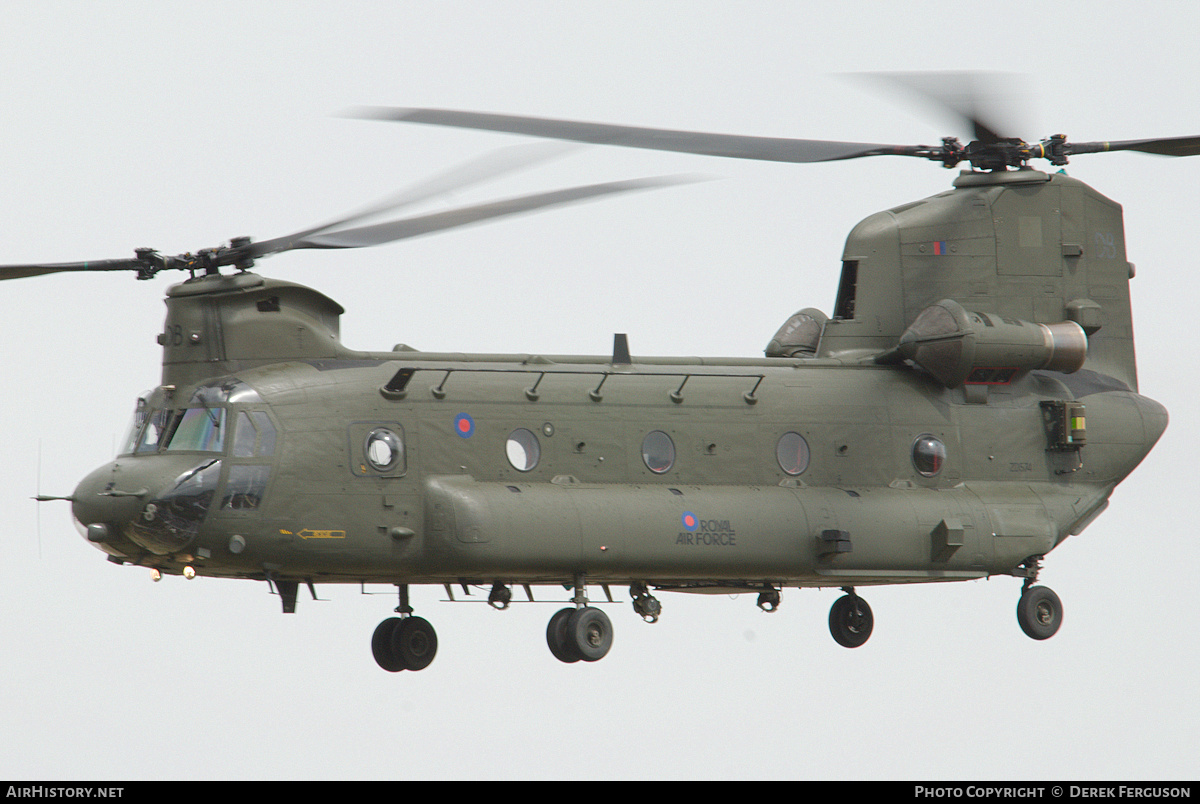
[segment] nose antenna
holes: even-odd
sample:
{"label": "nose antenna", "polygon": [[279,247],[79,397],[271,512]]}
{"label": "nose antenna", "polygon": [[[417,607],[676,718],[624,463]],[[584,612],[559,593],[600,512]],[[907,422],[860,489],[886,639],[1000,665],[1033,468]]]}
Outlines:
{"label": "nose antenna", "polygon": [[36,472],[36,490],[37,494],[35,500],[40,503],[37,507],[36,522],[38,553],[38,560],[42,560],[41,515],[41,507],[40,502],[42,502],[41,487],[42,461],[42,441],[39,437],[38,446]]}
{"label": "nose antenna", "polygon": [[[36,465],[36,494],[32,499],[39,503],[60,500],[73,502],[75,498],[71,496],[63,496],[43,495],[41,491],[42,469],[42,440],[39,438]],[[43,558],[42,549],[41,506],[37,507],[36,525],[39,561]]]}

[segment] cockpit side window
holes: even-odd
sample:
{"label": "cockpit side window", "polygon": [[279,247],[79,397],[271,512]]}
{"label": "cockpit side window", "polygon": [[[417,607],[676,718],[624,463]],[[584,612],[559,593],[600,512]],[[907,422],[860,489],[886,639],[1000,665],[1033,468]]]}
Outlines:
{"label": "cockpit side window", "polygon": [[139,398],[132,420],[128,428],[119,454],[129,454],[135,451],[139,443],[142,430],[149,416],[150,410],[147,400],[144,396]]}
{"label": "cockpit side window", "polygon": [[221,510],[234,511],[251,511],[259,508],[263,501],[271,472],[269,465],[251,465],[235,465],[230,467],[221,503]]}
{"label": "cockpit side window", "polygon": [[239,412],[234,436],[233,451],[234,457],[246,458],[255,457],[268,457],[273,455],[276,438],[275,428],[266,411]]}
{"label": "cockpit side window", "polygon": [[221,499],[220,510],[227,512],[254,512],[263,505],[271,474],[270,458],[274,455],[277,444],[277,430],[268,413],[263,410],[241,410],[236,412],[231,449],[232,457]]}

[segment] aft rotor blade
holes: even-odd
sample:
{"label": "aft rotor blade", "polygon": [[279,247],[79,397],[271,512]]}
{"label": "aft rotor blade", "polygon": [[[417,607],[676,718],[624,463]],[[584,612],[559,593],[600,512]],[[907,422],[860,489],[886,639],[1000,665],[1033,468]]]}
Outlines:
{"label": "aft rotor blade", "polygon": [[350,229],[315,234],[293,244],[290,248],[354,248],[372,246],[471,224],[494,218],[519,214],[553,206],[569,204],[611,194],[649,189],[704,180],[698,177],[680,176],[660,177],[604,183],[536,194]]}
{"label": "aft rotor blade", "polygon": [[417,123],[518,134],[578,142],[756,160],[801,163],[832,161],[883,155],[925,156],[928,150],[922,147],[734,135],[636,127],[554,119],[425,108],[359,107],[348,114],[355,117]]}
{"label": "aft rotor blade", "polygon": [[1129,150],[1165,156],[1180,157],[1200,155],[1200,136],[1186,136],[1182,137],[1084,143],[1068,143],[1069,153],[1074,154]]}
{"label": "aft rotor blade", "polygon": [[63,272],[119,271],[124,270],[141,270],[146,266],[143,261],[136,259],[117,259],[111,260],[65,263],[0,266],[0,280],[14,279]]}
{"label": "aft rotor blade", "polygon": [[972,139],[986,145],[1015,136],[1014,132],[1021,127],[1017,110],[1021,108],[1020,99],[1026,94],[1022,88],[1026,81],[1023,76],[980,72],[870,72],[845,74],[847,78],[865,80],[889,90],[899,88],[914,94],[957,117],[971,132]]}
{"label": "aft rotor blade", "polygon": [[418,183],[356,212],[332,221],[281,237],[255,243],[249,249],[250,256],[256,258],[302,246],[296,244],[315,234],[341,227],[459,190],[536,164],[561,155],[577,146],[551,143],[535,143],[512,146],[496,150]]}

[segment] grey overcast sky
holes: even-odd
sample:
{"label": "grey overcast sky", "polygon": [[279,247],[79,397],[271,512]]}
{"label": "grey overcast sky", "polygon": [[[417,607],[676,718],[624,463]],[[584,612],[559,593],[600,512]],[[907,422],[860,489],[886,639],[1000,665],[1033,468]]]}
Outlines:
{"label": "grey overcast sky", "polygon": [[[444,604],[441,589],[415,589],[414,601],[442,640],[436,662],[424,673],[385,674],[370,658],[369,635],[395,604],[391,589],[325,588],[286,617],[261,583],[169,578],[153,585],[145,569],[114,566],[75,533],[65,503],[33,504],[34,493],[68,494],[83,475],[110,459],[138,393],[157,384],[163,290],[179,277],[56,276],[7,282],[0,289],[5,386],[0,555],[0,779],[461,778],[1195,779],[1197,773],[1198,543],[1193,515],[1198,381],[1193,361],[1200,161],[1123,153],[1076,158],[1068,171],[1125,205],[1141,389],[1169,407],[1173,421],[1160,445],[1114,496],[1108,513],[1049,557],[1041,579],[1063,597],[1066,621],[1056,638],[1039,644],[1020,633],[1014,614],[1020,583],[1011,577],[936,587],[870,589],[876,633],[861,650],[836,647],[825,626],[834,591],[785,590],[781,611],[764,615],[752,598],[663,596],[663,620],[647,626],[623,603],[610,609],[617,632],[610,656],[592,666],[562,665],[549,655],[543,636],[552,605]],[[1184,2],[962,3],[694,2],[48,2],[7,4],[0,32],[0,152],[3,164],[0,264],[123,257],[142,245],[178,254],[246,235],[268,239],[341,214],[451,165],[522,138],[338,118],[356,104],[439,106],[705,131],[872,142],[931,143],[962,132],[940,111],[835,76],[859,71],[980,70],[1029,75],[1021,136],[1099,140],[1200,134],[1199,4]],[[582,148],[537,168],[432,204],[430,209],[582,183],[681,172],[709,172],[717,181],[621,197],[370,250],[285,255],[260,263],[259,271],[317,287],[345,305],[342,336],[348,347],[601,354],[625,331],[635,354],[757,355],[786,316],[807,305],[831,309],[844,235],[867,214],[947,190],[954,174],[928,162],[886,158],[805,167],[606,148]]]}

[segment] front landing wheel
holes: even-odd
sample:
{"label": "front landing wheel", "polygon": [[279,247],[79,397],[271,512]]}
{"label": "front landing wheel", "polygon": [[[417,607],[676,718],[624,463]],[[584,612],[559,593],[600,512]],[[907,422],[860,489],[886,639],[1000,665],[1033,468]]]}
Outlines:
{"label": "front landing wheel", "polygon": [[1053,636],[1062,624],[1063,612],[1061,601],[1055,593],[1047,587],[1033,586],[1023,592],[1017,605],[1017,618],[1022,631],[1031,638],[1038,640],[1044,640]]}

